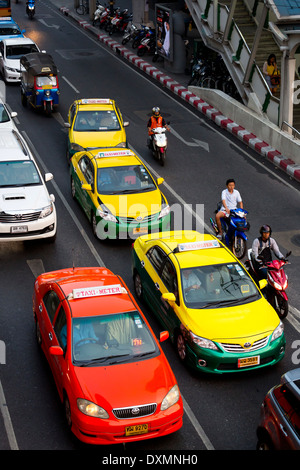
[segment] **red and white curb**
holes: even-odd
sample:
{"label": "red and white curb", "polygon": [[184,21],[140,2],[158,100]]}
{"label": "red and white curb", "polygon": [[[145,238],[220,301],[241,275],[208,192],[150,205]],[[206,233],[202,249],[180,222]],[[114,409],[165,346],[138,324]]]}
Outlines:
{"label": "red and white curb", "polygon": [[178,96],[182,98],[222,128],[234,135],[246,144],[286,173],[292,178],[300,182],[300,166],[288,157],[283,156],[280,152],[258,137],[230,119],[215,108],[191,92],[185,87],[169,76],[129,50],[106,34],[99,34],[97,30],[87,20],[82,20],[74,13],[64,6],[58,9],[64,14],[71,17],[81,26],[95,35],[97,39],[105,44],[143,71],[169,89]]}

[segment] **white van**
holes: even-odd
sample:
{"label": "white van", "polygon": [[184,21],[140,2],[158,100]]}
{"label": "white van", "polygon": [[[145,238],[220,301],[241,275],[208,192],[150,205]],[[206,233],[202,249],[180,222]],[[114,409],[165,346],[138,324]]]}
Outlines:
{"label": "white van", "polygon": [[45,182],[50,181],[54,176],[50,173],[46,173],[43,178],[33,157],[25,141],[17,131],[12,129],[0,129],[0,242],[33,240],[38,239],[47,239],[54,242],[56,236],[57,220],[55,205],[54,204],[55,198],[53,194],[49,195]]}

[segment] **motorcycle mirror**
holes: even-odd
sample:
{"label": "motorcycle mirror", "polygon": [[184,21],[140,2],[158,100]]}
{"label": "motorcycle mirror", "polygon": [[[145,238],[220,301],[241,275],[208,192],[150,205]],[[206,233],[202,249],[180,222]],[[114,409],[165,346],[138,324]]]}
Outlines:
{"label": "motorcycle mirror", "polygon": [[286,258],[290,256],[292,252],[290,251],[286,253],[285,258]]}

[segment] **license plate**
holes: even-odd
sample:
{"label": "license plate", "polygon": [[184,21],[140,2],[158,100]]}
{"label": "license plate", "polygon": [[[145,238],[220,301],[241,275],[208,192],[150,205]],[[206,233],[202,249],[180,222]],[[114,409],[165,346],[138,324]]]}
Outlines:
{"label": "license plate", "polygon": [[148,232],[148,231],[147,227],[138,227],[133,229],[133,234],[147,234]]}
{"label": "license plate", "polygon": [[41,89],[52,89],[52,85],[45,85],[41,87],[43,88]]}
{"label": "license plate", "polygon": [[12,227],[11,228],[11,233],[17,234],[18,233],[26,233],[28,231],[28,227],[26,226],[14,226]]}
{"label": "license plate", "polygon": [[125,429],[125,435],[128,436],[139,434],[143,434],[148,433],[148,424],[140,424],[142,425],[137,425],[127,426]]}
{"label": "license plate", "polygon": [[255,357],[239,358],[238,361],[238,368],[247,367],[257,365],[261,364],[260,363],[260,356],[253,356]]}

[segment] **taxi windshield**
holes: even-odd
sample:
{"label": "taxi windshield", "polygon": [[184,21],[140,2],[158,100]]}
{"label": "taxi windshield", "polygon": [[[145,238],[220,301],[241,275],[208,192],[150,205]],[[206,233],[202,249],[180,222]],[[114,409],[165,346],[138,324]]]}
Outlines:
{"label": "taxi windshield", "polygon": [[152,191],[156,189],[156,187],[151,176],[143,165],[132,165],[128,166],[112,167],[99,168],[97,174],[97,188],[99,194],[119,194],[134,193],[148,191]]}
{"label": "taxi windshield", "polygon": [[5,161],[0,163],[0,187],[11,187],[26,186],[37,185],[42,184],[39,174],[35,165],[32,161]]}
{"label": "taxi windshield", "polygon": [[0,123],[8,122],[10,119],[8,114],[4,106],[0,103]]}
{"label": "taxi windshield", "polygon": [[16,26],[6,25],[0,25],[0,36],[5,35],[19,35],[21,34],[21,30]]}
{"label": "taxi windshield", "polygon": [[220,308],[228,306],[241,304],[256,300],[261,296],[255,284],[240,264],[236,263],[230,263],[210,266],[204,266],[186,269],[181,269],[181,278],[182,290],[185,304],[189,308]]}
{"label": "taxi windshield", "polygon": [[75,121],[73,130],[81,132],[86,131],[95,131],[99,132],[104,131],[119,131],[121,128],[116,113],[112,110],[107,110],[105,111],[78,111]]}
{"label": "taxi windshield", "polygon": [[73,360],[74,364],[82,366],[99,365],[104,365],[122,362],[127,362],[141,358],[149,357],[159,352],[157,347],[147,326],[137,310],[131,312],[87,317],[73,318],[72,323],[72,344]]}

